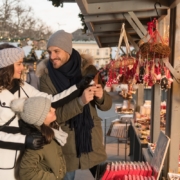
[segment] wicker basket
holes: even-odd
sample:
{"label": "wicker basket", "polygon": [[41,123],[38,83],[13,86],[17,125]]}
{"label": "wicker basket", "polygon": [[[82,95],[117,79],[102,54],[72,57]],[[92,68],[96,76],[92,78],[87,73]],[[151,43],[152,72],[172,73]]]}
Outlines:
{"label": "wicker basket", "polygon": [[119,69],[121,67],[129,66],[130,65],[134,65],[136,63],[136,59],[132,57],[121,57],[116,60],[114,62],[113,66],[111,68],[115,69]]}
{"label": "wicker basket", "polygon": [[149,42],[142,44],[140,47],[141,54],[142,58],[153,58],[154,54],[157,57],[168,57],[170,55],[171,51],[170,47],[162,43],[152,43]]}
{"label": "wicker basket", "polygon": [[170,55],[171,51],[170,47],[164,44],[160,43],[157,43],[152,45],[151,51],[156,53],[156,54],[160,56],[167,57]]}

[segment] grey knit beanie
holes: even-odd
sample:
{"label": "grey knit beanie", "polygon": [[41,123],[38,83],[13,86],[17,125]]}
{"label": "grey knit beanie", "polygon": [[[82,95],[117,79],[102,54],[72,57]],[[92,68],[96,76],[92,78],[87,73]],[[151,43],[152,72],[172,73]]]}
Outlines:
{"label": "grey knit beanie", "polygon": [[26,123],[35,125],[40,126],[43,124],[45,119],[47,115],[50,110],[51,106],[51,102],[48,98],[42,97],[33,97],[29,98],[25,98],[17,99],[12,101],[10,106],[13,111],[17,113],[19,113],[20,116]]}
{"label": "grey knit beanie", "polygon": [[72,51],[72,36],[71,34],[66,32],[63,30],[58,30],[58,31],[51,35],[47,43],[47,48],[49,48],[51,46],[55,46],[59,48],[60,48],[65,51],[71,55]]}
{"label": "grey knit beanie", "polygon": [[13,64],[22,58],[24,58],[24,53],[23,49],[22,49],[18,47],[16,48],[9,48],[0,50],[0,68],[3,68]]}

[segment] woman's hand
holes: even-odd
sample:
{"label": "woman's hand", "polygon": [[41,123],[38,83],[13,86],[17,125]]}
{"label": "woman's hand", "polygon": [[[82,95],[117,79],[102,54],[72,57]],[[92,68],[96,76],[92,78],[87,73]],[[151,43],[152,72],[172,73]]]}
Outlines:
{"label": "woman's hand", "polygon": [[25,147],[28,149],[29,149],[35,150],[42,149],[44,144],[45,144],[45,140],[44,136],[43,136],[39,134],[33,133],[34,134],[26,135],[25,143]]}
{"label": "woman's hand", "polygon": [[95,75],[88,75],[84,77],[83,77],[81,81],[78,83],[76,85],[78,89],[84,89],[88,88],[93,80],[94,76]]}

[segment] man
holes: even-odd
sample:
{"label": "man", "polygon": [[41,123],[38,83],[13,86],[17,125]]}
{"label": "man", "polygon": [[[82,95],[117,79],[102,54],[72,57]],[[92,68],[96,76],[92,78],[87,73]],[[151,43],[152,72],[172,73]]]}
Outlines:
{"label": "man", "polygon": [[[73,180],[75,175],[75,170],[80,169],[90,169],[91,173],[95,177],[96,172],[96,168],[98,164],[106,160],[107,156],[104,147],[102,143],[103,139],[103,136],[101,124],[101,120],[97,114],[96,107],[102,111],[106,111],[110,109],[112,105],[112,101],[110,96],[104,91],[102,86],[100,83],[102,78],[98,78],[99,82],[96,84],[91,86],[86,89],[76,98],[62,107],[56,109],[57,116],[57,120],[61,127],[63,131],[68,132],[68,137],[66,145],[62,148],[65,156],[67,167],[67,173],[64,179],[67,180]],[[40,90],[51,94],[55,94],[62,91],[66,89],[70,86],[77,83],[81,80],[83,76],[92,75],[96,75],[98,71],[92,64],[92,60],[81,56],[76,50],[72,48],[72,35],[68,33],[63,30],[59,30],[50,36],[47,44],[47,48],[49,55],[50,60],[44,60],[41,65],[37,68],[37,72],[39,68],[41,73],[40,84]]]}

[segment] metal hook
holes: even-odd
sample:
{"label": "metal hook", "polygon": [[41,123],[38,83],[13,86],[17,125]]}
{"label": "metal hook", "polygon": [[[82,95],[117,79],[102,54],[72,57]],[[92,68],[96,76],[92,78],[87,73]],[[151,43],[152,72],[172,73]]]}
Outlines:
{"label": "metal hook", "polygon": [[156,11],[158,17],[160,17],[158,13],[156,5],[157,5],[158,3],[161,8],[161,3],[160,2],[156,2],[154,5],[154,7]]}

